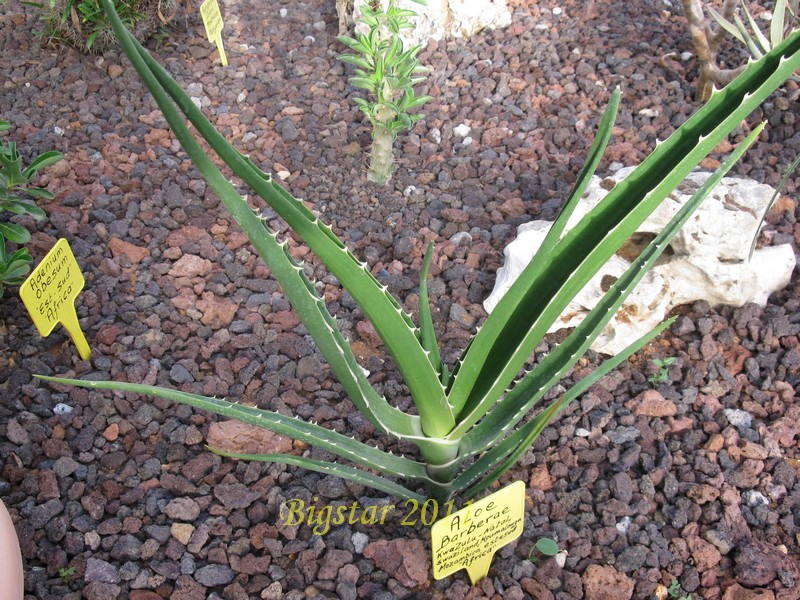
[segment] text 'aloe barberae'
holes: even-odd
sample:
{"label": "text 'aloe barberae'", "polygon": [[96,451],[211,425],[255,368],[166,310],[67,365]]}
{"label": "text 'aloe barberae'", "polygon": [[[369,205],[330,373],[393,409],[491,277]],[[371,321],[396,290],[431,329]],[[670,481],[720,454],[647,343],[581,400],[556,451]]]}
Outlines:
{"label": "text 'aloe barberae'", "polygon": [[[626,180],[620,183],[582,221],[565,233],[566,222],[584,191],[610,137],[620,95],[614,92],[586,164],[571,194],[538,253],[478,331],[451,370],[441,361],[429,308],[426,281],[432,253],[429,246],[421,272],[419,325],[322,221],[226,141],[179,86],[121,25],[109,0],[102,0],[122,47],[158,103],[175,135],[270,269],[353,403],[378,430],[417,447],[420,456],[409,457],[392,454],[315,424],[229,401],[135,383],[48,379],[80,386],[139,393],[173,400],[249,423],[321,448],[353,464],[347,465],[284,454],[234,455],[239,458],[286,463],[347,478],[399,497],[422,500],[421,487],[429,497],[444,500],[458,493],[467,499],[495,481],[514,464],[552,419],[573,399],[666,328],[668,321],[598,368],[530,418],[525,418],[574,365],[705,196],[762,131],[759,125],[605,294],[601,302],[569,336],[520,378],[519,374],[553,322],[586,283],[697,164],[800,65],[800,30],[792,34],[713,98],[655,150]],[[404,378],[417,410],[410,415],[393,406],[372,387],[323,300],[257,208],[253,209],[203,151],[187,119],[223,162],[270,206],[315,253],[361,308],[380,336]]]}

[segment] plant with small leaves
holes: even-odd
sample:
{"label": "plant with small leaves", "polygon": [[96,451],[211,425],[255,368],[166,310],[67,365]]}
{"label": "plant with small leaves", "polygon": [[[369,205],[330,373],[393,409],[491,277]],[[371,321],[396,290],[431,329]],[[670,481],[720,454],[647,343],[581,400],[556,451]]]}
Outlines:
{"label": "plant with small leaves", "polygon": [[647,379],[656,388],[660,383],[665,383],[669,381],[669,367],[676,362],[676,357],[667,357],[669,358],[660,359],[654,358],[651,362],[657,369],[657,371]]}
{"label": "plant with small leaves", "polygon": [[[716,85],[723,86],[728,84],[745,69],[746,65],[727,68],[720,67],[716,62],[721,42],[725,39],[726,34],[733,36],[745,46],[752,59],[757,60],[787,37],[800,23],[800,0],[777,0],[770,21],[769,37],[759,28],[754,17],[743,0],[723,0],[719,11],[709,4],[705,8],[702,0],[682,0],[683,10],[688,22],[690,35],[700,64],[696,93],[697,100],[705,102],[710,98]],[[752,33],[748,29],[735,10],[740,3]],[[716,26],[704,16],[706,8],[716,23]],[[789,77],[796,81],[798,77]]]}
{"label": "plant with small leaves", "polygon": [[559,547],[557,542],[549,538],[544,537],[539,539],[538,539],[531,551],[528,558],[533,562],[537,562],[542,556],[551,557],[556,556],[559,552]]}
{"label": "plant with small leaves", "polygon": [[[45,219],[46,213],[33,202],[20,196],[22,194],[37,199],[52,199],[53,195],[48,190],[31,184],[42,169],[62,159],[64,155],[55,151],[46,152],[37,157],[27,168],[22,169],[22,160],[13,141],[0,142],[0,213],[8,212],[17,215],[26,215],[38,220]],[[0,222],[0,299],[4,296],[5,286],[21,284],[30,270],[31,257],[26,248],[21,248],[13,252],[7,252],[6,243],[10,242],[19,245],[24,245],[30,240],[31,234],[24,226],[4,220]],[[7,131],[12,126],[6,121],[0,121],[0,131]]]}
{"label": "plant with small leaves", "polygon": [[678,579],[674,579],[667,590],[669,600],[692,600],[692,594],[685,594],[680,583]]}
{"label": "plant with small leaves", "polygon": [[[37,33],[49,43],[65,42],[83,51],[91,53],[102,53],[115,45],[113,32],[103,10],[97,0],[44,0],[39,2],[29,1],[23,3],[37,7],[41,12],[41,19],[44,24],[44,30]],[[174,17],[180,5],[179,0],[115,0],[116,9],[125,25],[133,30],[138,39],[143,40],[155,34],[166,35],[168,25]]]}
{"label": "plant with small leaves", "polygon": [[[430,100],[431,96],[416,96],[413,87],[426,79],[427,68],[419,64],[417,57],[422,45],[416,45],[406,50],[399,33],[414,26],[410,19],[417,15],[413,10],[397,7],[394,0],[389,0],[385,9],[380,2],[363,2],[360,7],[361,15],[356,21],[368,28],[368,33],[356,33],[356,37],[338,36],[338,40],[355,52],[339,55],[339,60],[356,66],[355,75],[350,80],[351,84],[368,92],[370,99],[354,98],[355,102],[367,117],[373,128],[370,164],[368,178],[379,184],[386,184],[394,171],[393,143],[399,133],[412,127],[423,115],[409,113]],[[412,0],[424,6],[424,0]]]}
{"label": "plant with small leaves", "polygon": [[60,567],[58,571],[59,576],[65,583],[69,583],[75,575],[76,569],[73,565],[69,567]]}
{"label": "plant with small leaves", "polygon": [[[639,255],[577,327],[530,371],[525,366],[559,315],[655,209],[714,148],[800,66],[800,30],[754,64],[665,140],[626,180],[617,184],[601,203],[571,229],[566,226],[607,146],[621,96],[615,89],[583,170],[539,251],[471,339],[456,363],[450,367],[441,359],[430,309],[427,280],[434,249],[429,245],[422,262],[419,290],[419,324],[320,218],[227,142],[180,86],[123,27],[110,0],[101,0],[124,50],[152,94],[182,147],[245,233],[281,287],[350,400],[376,430],[419,450],[414,455],[397,455],[325,427],[277,412],[218,398],[132,382],[84,380],[40,377],[56,383],[154,396],[175,401],[273,431],[316,447],[352,464],[294,454],[218,454],[232,458],[283,463],[342,477],[398,497],[424,502],[427,496],[443,503],[457,494],[468,500],[497,481],[518,461],[549,423],[577,397],[669,326],[669,320],[587,374],[529,419],[525,418],[577,363],[703,199],[761,133],[765,124],[758,125]],[[326,303],[269,222],[273,210],[324,264],[370,320],[406,384],[417,411],[404,411],[391,404],[369,380]],[[198,137],[271,208],[253,207],[205,151]]]}

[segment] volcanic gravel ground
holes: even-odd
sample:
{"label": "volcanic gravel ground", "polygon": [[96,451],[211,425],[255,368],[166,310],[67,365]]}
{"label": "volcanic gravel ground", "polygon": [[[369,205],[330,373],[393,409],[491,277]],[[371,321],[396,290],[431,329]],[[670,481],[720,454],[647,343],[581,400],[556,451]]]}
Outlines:
{"label": "volcanic gravel ground", "polygon": [[[361,486],[291,467],[224,460],[204,449],[207,435],[246,441],[209,415],[164,401],[45,385],[31,377],[36,373],[143,382],[228,398],[296,415],[396,451],[408,451],[376,433],[347,400],[273,279],[168,132],[163,118],[124,58],[112,52],[100,57],[39,45],[35,9],[11,0],[0,20],[4,62],[0,111],[26,159],[53,148],[67,156],[41,178],[57,199],[46,203],[47,222],[22,221],[35,230],[31,248],[38,261],[59,237],[68,238],[87,279],[77,310],[94,354],[84,363],[61,329],[42,340],[13,291],[2,300],[0,490],[21,535],[29,598],[49,599],[440,598],[570,599],[648,597],[677,578],[684,592],[708,599],[800,598],[798,453],[800,292],[796,279],[765,306],[713,309],[703,302],[686,308],[667,334],[595,386],[560,417],[502,481],[525,480],[528,498],[524,536],[497,553],[487,579],[472,587],[463,571],[438,582],[431,578],[429,528],[401,525],[409,507],[397,506],[382,525],[344,524],[316,536],[309,525],[282,527],[278,507],[289,498],[329,505],[386,506],[394,500]],[[229,139],[321,215],[413,313],[418,307],[418,277],[425,245],[436,242],[430,289],[444,359],[452,363],[485,316],[482,306],[517,224],[555,214],[577,175],[614,85],[624,91],[618,124],[599,173],[636,163],[698,107],[692,95],[698,64],[679,55],[692,49],[677,1],[512,3],[514,23],[504,31],[481,33],[469,41],[429,42],[419,57],[433,72],[417,92],[433,95],[424,120],[396,141],[399,169],[387,188],[365,181],[369,129],[351,99],[350,68],[337,61],[337,20],[331,0],[230,1],[222,3],[229,67],[222,67],[206,42],[196,12],[154,52]],[[305,263],[378,390],[405,410],[411,404],[373,329],[349,297],[294,238],[288,237],[291,252]],[[730,138],[736,144],[759,118],[770,125],[734,171],[774,186],[799,149],[797,84],[787,84]],[[797,243],[796,175],[769,220],[767,243]],[[568,554],[562,568],[553,558],[527,561],[534,542],[552,536]],[[653,390],[646,380],[656,370],[650,359],[672,357],[668,382]],[[267,438],[259,448],[303,452],[305,445]],[[586,375],[599,358],[590,352],[563,385]],[[737,62],[742,55],[733,47],[725,55]]]}

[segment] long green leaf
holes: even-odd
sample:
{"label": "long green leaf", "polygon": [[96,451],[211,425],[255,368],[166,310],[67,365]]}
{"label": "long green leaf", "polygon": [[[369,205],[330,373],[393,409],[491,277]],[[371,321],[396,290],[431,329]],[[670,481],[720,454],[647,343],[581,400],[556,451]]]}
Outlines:
{"label": "long green leaf", "polygon": [[800,154],[795,159],[786,169],[778,186],[763,212],[760,219],[759,224],[755,231],[748,256],[748,260],[751,260],[764,222],[768,213],[776,200],[778,199],[789,178],[800,165]]}
{"label": "long green leaf", "polygon": [[222,399],[212,398],[175,390],[140,384],[112,381],[95,381],[79,380],[37,375],[39,379],[55,383],[64,384],[93,389],[112,390],[142,394],[171,400],[272,431],[304,442],[335,454],[363,466],[377,469],[390,475],[422,482],[429,480],[423,464],[403,457],[388,453],[326,428],[275,412],[242,405]]}
{"label": "long green leaf", "polygon": [[762,58],[763,53],[756,40],[753,39],[749,34],[743,22],[737,13],[733,15],[735,25],[740,31],[741,35],[748,50],[752,57],[757,58]]}
{"label": "long green leaf", "polygon": [[498,444],[500,450],[494,458],[508,452],[503,462],[484,475],[490,467],[478,459],[476,468],[464,472],[462,480],[460,475],[453,484],[457,490],[470,485],[470,480],[480,478],[479,482],[473,485],[462,495],[464,499],[468,499],[498,479],[516,463],[522,455],[539,436],[544,428],[571,402],[604,376],[613,370],[657,336],[673,323],[676,318],[672,318],[662,323],[653,330],[630,345],[615,356],[608,359],[587,376],[571,387],[560,400],[556,401],[507,438],[511,442]]}
{"label": "long green leaf", "polygon": [[27,179],[32,178],[38,171],[63,159],[63,154],[56,151],[50,151],[42,154],[35,159],[23,172],[23,176]]}
{"label": "long green leaf", "polygon": [[[306,207],[254,166],[251,161],[233,148],[210,123],[181,88],[119,23],[119,31],[115,24],[115,33],[127,43],[121,45],[154,96],[161,88],[166,92],[225,163],[277,212],[323,261],[333,274],[359,305],[370,320],[403,374],[419,411],[423,432],[432,437],[441,437],[452,429],[454,419],[437,374],[429,364],[418,339],[418,332],[410,317],[361,262],[354,257],[328,227],[319,221]],[[171,103],[161,101],[159,106],[173,129],[184,125]],[[196,154],[191,158],[199,168],[198,161],[212,165],[206,156]],[[182,145],[195,142],[190,134],[180,139]],[[114,23],[109,0],[101,0]]]}
{"label": "long green leaf", "polygon": [[321,461],[298,456],[283,454],[240,454],[228,452],[208,446],[210,451],[221,456],[235,459],[288,464],[301,467],[305,469],[325,474],[334,475],[404,499],[412,499],[423,503],[427,497],[418,494],[401,485],[381,476],[348,466],[326,461]]}
{"label": "long green leaf", "polygon": [[461,455],[465,458],[494,444],[522,419],[544,395],[584,354],[647,272],[707,196],[758,137],[764,127],[763,122],[753,130],[743,143],[738,146],[707,179],[673,217],[660,233],[651,241],[564,342],[552,352],[531,372],[520,381],[485,419],[463,437]]}
{"label": "long green leaf", "polygon": [[[333,318],[304,275],[301,267],[295,264],[273,232],[267,229],[263,220],[253,212],[199,146],[161,88],[153,84],[152,93],[164,112],[165,117],[187,153],[240,225],[245,231],[259,254],[270,266],[271,272],[281,285],[309,331],[317,340],[321,351],[355,404],[373,424],[381,430],[400,436],[421,436],[421,428],[416,417],[408,415],[391,406],[374,392],[340,332]],[[319,230],[324,235],[334,235],[321,224]],[[297,202],[279,187],[278,194],[284,194],[292,201]],[[141,65],[144,71],[147,65]]]}
{"label": "long green leaf", "polygon": [[[569,231],[551,253],[549,261],[531,263],[494,309],[466,352],[448,397],[457,414],[465,410],[469,413],[478,404],[495,401],[505,390],[551,325],[575,295],[657,206],[713,148],[776,88],[800,66],[800,29],[761,60],[751,63],[741,75],[714,97],[650,155],[625,181],[619,183],[582,221]],[[531,327],[519,327],[522,322]]]}
{"label": "long green leaf", "polygon": [[430,361],[433,367],[436,371],[441,373],[441,359],[431,314],[429,297],[428,292],[427,280],[432,258],[434,246],[432,242],[427,247],[420,274],[419,297],[419,313],[421,337],[421,343],[423,348],[428,355]]}
{"label": "long green leaf", "polygon": [[742,1],[741,4],[755,37],[754,43],[758,46],[762,53],[767,53],[770,49],[770,41],[765,37],[747,6],[746,2]]}
{"label": "long green leaf", "polygon": [[621,96],[620,88],[616,87],[612,93],[609,103],[598,127],[598,131],[585,163],[568,198],[533,260],[547,260],[550,251],[559,241],[571,216],[587,188],[592,178],[609,142],[618,110]]}
{"label": "long green leaf", "polygon": [[738,40],[743,44],[746,44],[745,38],[740,30],[717,11],[712,6],[708,6],[707,9],[716,22],[729,34]]}
{"label": "long green leaf", "polygon": [[785,18],[787,11],[787,7],[786,0],[776,0],[772,19],[770,25],[770,36],[771,46],[777,45],[783,38]]}

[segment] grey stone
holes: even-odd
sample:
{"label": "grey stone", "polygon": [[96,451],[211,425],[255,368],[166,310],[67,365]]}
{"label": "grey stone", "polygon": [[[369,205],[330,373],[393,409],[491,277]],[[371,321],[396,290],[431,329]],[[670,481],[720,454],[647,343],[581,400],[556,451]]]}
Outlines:
{"label": "grey stone", "polygon": [[60,477],[67,477],[74,473],[78,468],[81,465],[71,457],[67,456],[62,456],[56,460],[53,466],[53,471]]}
{"label": "grey stone", "polygon": [[624,472],[620,472],[613,476],[610,483],[610,488],[615,497],[622,502],[627,503],[631,501],[633,492],[631,476]]}
{"label": "grey stone", "polygon": [[194,499],[186,497],[172,499],[164,508],[163,512],[171,519],[187,522],[193,521],[200,515],[200,507]]}
{"label": "grey stone", "polygon": [[147,525],[144,529],[147,534],[153,539],[157,541],[162,544],[165,544],[170,539],[171,535],[170,527],[166,526],[154,525]]}
{"label": "grey stone", "polygon": [[369,543],[369,536],[362,532],[357,532],[352,535],[352,540],[355,551],[359,554],[362,554],[364,550]]}
{"label": "grey stone", "polygon": [[317,484],[317,490],[320,495],[326,498],[333,499],[340,498],[347,495],[349,493],[343,479],[333,476],[327,475]]}
{"label": "grey stone", "polygon": [[115,560],[135,560],[140,558],[141,553],[142,543],[134,536],[130,534],[126,534],[119,537],[112,547],[110,554]]}
{"label": "grey stone", "polygon": [[115,583],[119,583],[120,579],[119,571],[117,567],[103,560],[91,557],[87,561],[84,579],[88,583],[96,582]]}
{"label": "grey stone", "polygon": [[746,411],[738,409],[725,409],[724,413],[730,424],[736,427],[742,427],[749,428],[752,423],[752,415]]}
{"label": "grey stone", "polygon": [[235,575],[234,571],[228,565],[212,564],[196,569],[194,579],[199,583],[207,587],[212,587],[220,585],[225,585],[229,583],[234,579]]}
{"label": "grey stone", "polygon": [[647,548],[637,544],[624,550],[618,555],[614,566],[619,571],[626,573],[634,571],[644,565],[647,557]]}
{"label": "grey stone", "polygon": [[48,521],[60,513],[64,510],[64,505],[60,500],[52,499],[42,504],[34,507],[29,518],[30,524],[34,529],[42,529]]}
{"label": "grey stone", "polygon": [[634,427],[617,427],[617,428],[606,433],[607,436],[612,443],[619,445],[636,440],[641,435],[638,429]]}
{"label": "grey stone", "polygon": [[87,600],[107,600],[111,598],[117,598],[120,596],[121,590],[120,586],[111,583],[103,582],[93,582],[86,586],[83,591],[83,597]]}
{"label": "grey stone", "polygon": [[16,418],[13,418],[8,421],[6,428],[6,436],[9,441],[15,444],[20,445],[29,444],[31,441],[27,432],[17,420]]}
{"label": "grey stone", "polygon": [[170,380],[175,383],[181,384],[182,383],[189,383],[194,381],[193,375],[183,365],[179,364],[174,364],[170,371]]}
{"label": "grey stone", "polygon": [[214,487],[214,496],[228,509],[234,509],[245,508],[249,506],[261,496],[260,492],[249,490],[245,485],[238,483],[231,484],[223,483]]}

